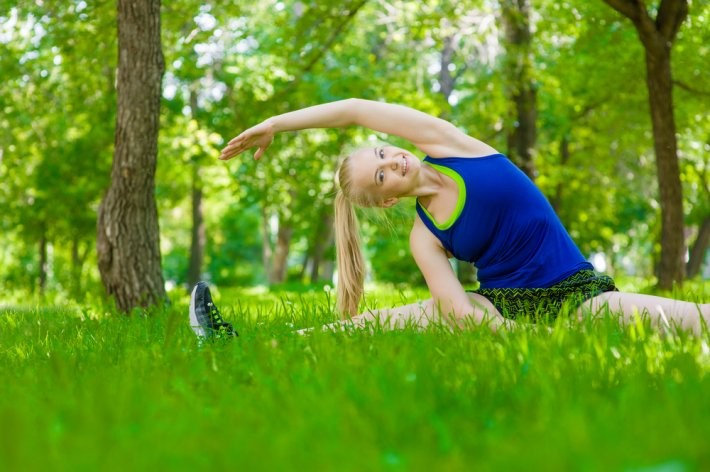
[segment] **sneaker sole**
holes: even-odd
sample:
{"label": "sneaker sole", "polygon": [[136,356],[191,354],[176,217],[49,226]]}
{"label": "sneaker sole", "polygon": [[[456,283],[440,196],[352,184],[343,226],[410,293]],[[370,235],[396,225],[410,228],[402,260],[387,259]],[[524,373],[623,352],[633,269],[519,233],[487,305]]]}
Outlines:
{"label": "sneaker sole", "polygon": [[191,294],[189,310],[190,324],[193,331],[197,336],[202,338],[206,337],[205,329],[198,322],[195,310],[195,296],[197,288],[197,284],[193,289]]}

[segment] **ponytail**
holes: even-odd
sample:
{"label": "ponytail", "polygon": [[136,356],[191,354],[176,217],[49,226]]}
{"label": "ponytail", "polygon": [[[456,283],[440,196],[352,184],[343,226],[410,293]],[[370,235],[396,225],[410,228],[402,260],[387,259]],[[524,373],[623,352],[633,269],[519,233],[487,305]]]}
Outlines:
{"label": "ponytail", "polygon": [[359,226],[357,216],[350,200],[344,195],[343,190],[338,189],[335,199],[335,229],[338,277],[337,286],[337,307],[343,319],[357,315],[359,303],[364,290],[365,265],[362,253],[359,232]]}

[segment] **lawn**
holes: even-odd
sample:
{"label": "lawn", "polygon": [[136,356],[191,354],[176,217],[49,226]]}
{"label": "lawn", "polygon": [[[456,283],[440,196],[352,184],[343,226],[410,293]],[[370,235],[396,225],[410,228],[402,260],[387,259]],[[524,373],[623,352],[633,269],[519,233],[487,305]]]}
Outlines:
{"label": "lawn", "polygon": [[[209,469],[268,470],[574,470],[689,471],[710,469],[710,336],[660,335],[641,322],[621,329],[613,317],[579,324],[560,319],[549,329],[530,327],[496,334],[485,328],[454,332],[439,326],[423,331],[414,330],[336,333],[316,331],[307,337],[294,334],[294,329],[333,320],[331,293],[322,290],[304,293],[224,290],[214,293],[226,319],[235,323],[241,335],[237,340],[199,345],[187,324],[187,295],[173,295],[173,305],[144,316],[123,317],[97,305],[6,306],[0,310],[0,470],[184,470]],[[370,300],[375,305],[412,300],[421,292],[382,292]]]}

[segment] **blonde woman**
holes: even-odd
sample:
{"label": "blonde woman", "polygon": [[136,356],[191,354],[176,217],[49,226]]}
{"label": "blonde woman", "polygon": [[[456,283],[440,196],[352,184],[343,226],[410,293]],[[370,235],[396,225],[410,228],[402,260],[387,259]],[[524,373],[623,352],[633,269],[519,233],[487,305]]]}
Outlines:
{"label": "blonde woman", "polygon": [[[403,138],[426,157],[422,160],[409,150],[387,145],[363,148],[349,155],[336,172],[339,187],[335,201],[335,217],[338,272],[337,297],[340,313],[358,327],[375,320],[391,327],[412,324],[423,327],[433,320],[445,320],[461,325],[486,322],[493,329],[512,323],[518,317],[554,317],[564,305],[582,315],[608,309],[621,314],[623,320],[632,320],[638,314],[649,316],[654,324],[663,327],[676,326],[699,334],[710,318],[710,304],[697,304],[654,296],[618,292],[611,277],[595,273],[560,222],[547,200],[530,179],[493,147],[464,133],[451,123],[404,106],[359,99],[349,99],[297,110],[270,118],[238,135],[221,152],[220,159],[228,160],[251,148],[256,148],[254,159],[262,158],[276,133],[314,128],[339,128],[356,125]],[[357,220],[353,205],[388,208],[407,197],[416,198],[416,211],[410,235],[411,252],[427,283],[432,299],[400,307],[356,314],[363,291],[365,266],[361,252]],[[465,291],[448,261],[452,257],[476,264],[481,289],[474,291]],[[191,313],[203,314],[194,318],[193,324],[211,333],[211,318],[200,300],[209,298],[210,310],[215,311],[207,285],[192,292]]]}

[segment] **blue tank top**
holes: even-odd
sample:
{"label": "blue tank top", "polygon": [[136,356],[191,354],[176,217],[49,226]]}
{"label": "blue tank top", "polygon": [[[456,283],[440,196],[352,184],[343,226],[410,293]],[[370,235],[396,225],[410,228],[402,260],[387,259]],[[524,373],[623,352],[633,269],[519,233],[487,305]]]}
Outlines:
{"label": "blue tank top", "polygon": [[417,212],[423,222],[453,256],[460,260],[474,263],[478,270],[478,278],[482,288],[540,288],[549,287],[580,270],[594,268],[585,259],[565,229],[546,198],[530,179],[503,154],[495,154],[486,157],[472,158],[449,157],[435,159],[428,156],[423,161],[453,179],[459,187],[459,199],[456,209],[448,221],[437,223],[418,200],[416,206]]}

